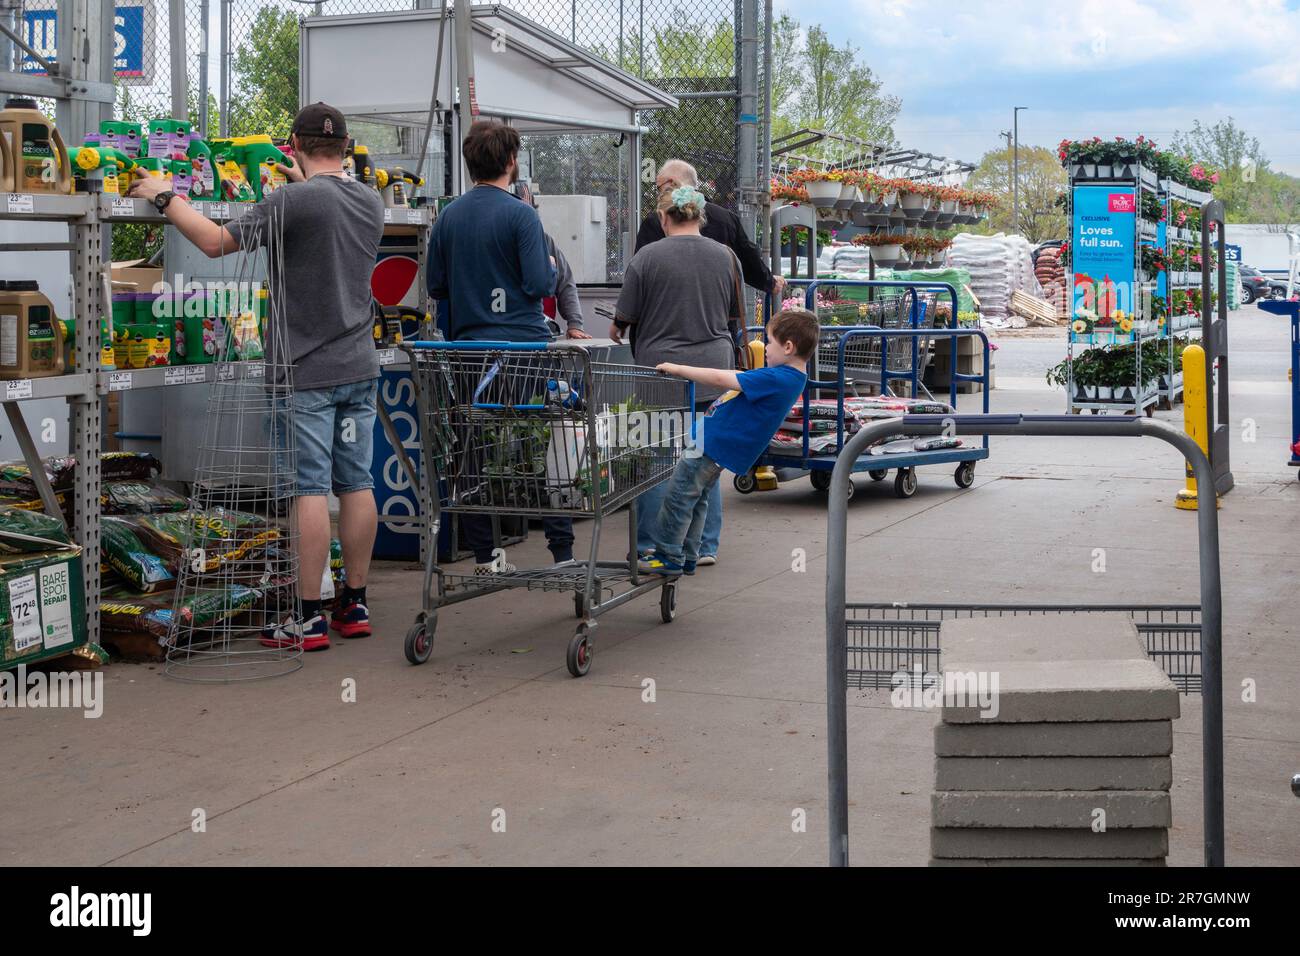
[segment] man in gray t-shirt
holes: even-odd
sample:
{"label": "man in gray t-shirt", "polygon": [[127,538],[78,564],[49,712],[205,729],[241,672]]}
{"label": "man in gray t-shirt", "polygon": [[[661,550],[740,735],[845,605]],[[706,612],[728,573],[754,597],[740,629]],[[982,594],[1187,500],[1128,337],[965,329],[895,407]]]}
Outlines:
{"label": "man in gray t-shirt", "polygon": [[[294,507],[298,535],[300,617],[264,631],[261,643],[274,647],[328,648],[330,626],[347,639],[371,634],[365,586],[378,522],[370,472],[379,367],[373,339],[370,280],[383,231],[383,203],[376,190],[348,178],[342,168],[348,140],[345,118],[334,108],[320,102],[303,108],[295,118],[291,137],[295,165],[280,168],[289,181],[225,227],[211,221],[169,190],[167,181],[155,176],[136,181],[129,195],[150,200],[182,234],[211,258],[263,246],[268,252],[271,282],[282,284],[270,298],[284,309],[269,326],[268,360],[292,366],[293,437],[297,470]],[[339,530],[348,581],[328,623],[321,612],[321,586],[328,556],[331,526],[327,499],[332,490],[340,501]]]}

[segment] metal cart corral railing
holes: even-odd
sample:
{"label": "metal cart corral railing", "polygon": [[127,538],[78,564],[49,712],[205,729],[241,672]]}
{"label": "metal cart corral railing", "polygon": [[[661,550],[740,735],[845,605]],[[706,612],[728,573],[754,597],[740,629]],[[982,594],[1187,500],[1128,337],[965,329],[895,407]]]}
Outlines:
{"label": "metal cart corral railing", "polygon": [[1259,309],[1273,314],[1289,316],[1291,324],[1290,377],[1292,421],[1291,432],[1289,466],[1300,467],[1300,301],[1292,300],[1263,300],[1258,303]]}
{"label": "metal cart corral railing", "polygon": [[[823,379],[822,364],[827,364],[842,378],[854,376],[861,381],[879,380],[883,386],[891,386],[894,381],[908,381],[910,386],[909,398],[921,394],[921,383],[932,354],[932,341],[928,335],[917,335],[907,339],[860,339],[848,350],[837,348],[833,342],[819,344],[815,377]],[[954,286],[947,283],[930,283],[895,280],[819,280],[808,283],[805,288],[805,307],[817,315],[816,296],[819,287],[867,289],[869,296],[874,296],[875,290],[901,291],[896,308],[889,308],[890,300],[878,301],[884,312],[876,322],[870,312],[878,302],[868,299],[868,322],[853,322],[853,327],[920,330],[942,328],[937,319],[937,297],[946,292],[952,302],[949,328],[958,328],[958,297]],[[838,326],[824,327],[824,332],[832,333]]]}
{"label": "metal cart corral railing", "polygon": [[[597,617],[643,594],[659,590],[661,619],[670,623],[675,613],[676,579],[638,573],[636,543],[636,496],[667,478],[689,444],[694,423],[694,385],[641,367],[593,362],[582,347],[527,343],[416,341],[403,346],[411,358],[421,430],[428,498],[434,505],[434,534],[441,511],[467,516],[503,514],[593,519],[589,558],[524,570],[506,566],[498,553],[491,569],[476,569],[474,574],[451,574],[438,567],[436,548],[429,549],[424,570],[422,609],[406,637],[406,658],[416,665],[430,658],[439,607],[512,588],[572,593],[579,624],[565,659],[574,677],[590,670]],[[629,546],[626,562],[598,560],[602,518],[628,504]]]}
{"label": "metal cart corral railing", "polygon": [[[891,649],[910,662],[916,640],[926,641],[916,653],[937,656],[941,619],[961,614],[1080,613],[1117,610],[1117,606],[1001,606],[903,605],[895,619],[864,626],[884,605],[849,605],[846,599],[848,488],[852,462],[873,441],[899,434],[942,434],[946,428],[963,435],[1090,437],[1155,437],[1175,446],[1191,467],[1199,487],[1213,487],[1212,465],[1192,438],[1164,422],[1133,416],[1085,420],[1070,416],[1028,416],[1008,415],[911,416],[871,423],[850,439],[832,473],[828,517],[828,562],[826,596],[827,701],[830,865],[848,865],[848,765],[846,688],[850,685],[849,636],[869,629],[880,645],[855,650],[870,657],[870,667],[857,660],[857,680],[862,681],[881,669]],[[1213,506],[1198,508],[1200,606],[1123,607],[1133,615],[1154,659],[1166,667],[1175,662],[1171,676],[1187,691],[1199,684],[1202,695],[1204,860],[1207,866],[1224,865],[1224,826],[1222,680],[1222,611],[1217,512]],[[1191,672],[1199,636],[1199,681]],[[1167,653],[1153,653],[1162,644]]]}

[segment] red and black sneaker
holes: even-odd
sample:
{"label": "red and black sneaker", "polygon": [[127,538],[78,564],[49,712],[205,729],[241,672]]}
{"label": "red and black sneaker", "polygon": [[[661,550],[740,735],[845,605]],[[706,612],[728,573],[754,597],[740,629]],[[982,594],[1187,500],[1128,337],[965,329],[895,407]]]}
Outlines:
{"label": "red and black sneaker", "polygon": [[329,648],[328,626],[322,615],[318,614],[305,622],[287,620],[279,625],[263,629],[260,641],[265,647],[288,649],[300,647],[304,651],[315,651]]}
{"label": "red and black sneaker", "polygon": [[372,635],[368,610],[365,605],[355,601],[344,603],[340,599],[331,616],[331,627],[344,638],[363,638]]}

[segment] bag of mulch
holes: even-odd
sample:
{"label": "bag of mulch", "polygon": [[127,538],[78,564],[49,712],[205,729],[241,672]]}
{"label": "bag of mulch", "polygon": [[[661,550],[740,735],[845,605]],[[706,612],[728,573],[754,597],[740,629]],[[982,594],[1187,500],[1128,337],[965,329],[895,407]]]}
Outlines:
{"label": "bag of mulch", "polygon": [[963,444],[959,438],[947,436],[933,436],[931,437],[922,437],[915,439],[912,446],[914,451],[926,451],[955,448],[959,447]]}
{"label": "bag of mulch", "polygon": [[252,574],[251,561],[282,537],[280,530],[267,527],[267,519],[258,515],[215,507],[207,511],[187,511],[141,516],[135,520],[142,536],[148,543],[152,551],[162,557],[169,567],[178,572],[183,560],[187,560],[192,568],[200,573],[210,573],[236,562],[248,562]]}
{"label": "bag of mulch", "polygon": [[136,515],[185,511],[189,505],[188,500],[165,486],[146,480],[107,480],[102,483],[101,504],[103,514],[120,515]]}
{"label": "bag of mulch", "polygon": [[118,451],[100,453],[101,481],[132,480],[147,480],[161,473],[161,463],[151,454],[147,453]]}
{"label": "bag of mulch", "polygon": [[107,633],[148,633],[164,639],[168,636],[172,621],[179,610],[181,624],[191,627],[202,627],[236,615],[253,606],[261,598],[261,592],[242,585],[231,585],[223,588],[201,589],[189,595],[179,609],[175,605],[175,592],[170,591],[144,595],[131,594],[128,589],[118,586],[105,590],[101,604],[101,625]]}
{"label": "bag of mulch", "polygon": [[[22,461],[0,463],[0,494],[28,499],[39,498],[39,493],[29,467]],[[53,456],[43,460],[43,466],[47,478],[54,489],[66,491],[73,489],[76,461],[72,456]]]}
{"label": "bag of mulch", "polygon": [[[70,540],[62,522],[39,511],[0,505],[0,553],[9,554],[46,551],[51,549],[51,542],[67,544]],[[9,535],[21,535],[25,538],[13,538]],[[41,539],[33,541],[26,538]]]}
{"label": "bag of mulch", "polygon": [[148,546],[137,528],[128,517],[104,516],[101,521],[101,548],[103,565],[120,577],[137,592],[147,593],[171,587],[175,579],[175,575],[166,562]]}

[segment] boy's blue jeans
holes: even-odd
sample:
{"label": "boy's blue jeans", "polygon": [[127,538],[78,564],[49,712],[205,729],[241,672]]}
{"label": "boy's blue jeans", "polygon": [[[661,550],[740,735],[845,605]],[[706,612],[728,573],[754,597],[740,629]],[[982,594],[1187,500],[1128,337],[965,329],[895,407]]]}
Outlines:
{"label": "boy's blue jeans", "polygon": [[697,561],[711,492],[724,468],[707,455],[701,454],[693,457],[684,457],[679,460],[667,485],[667,491],[660,510],[655,546],[657,558],[678,565]]}
{"label": "boy's blue jeans", "polygon": [[[642,554],[654,548],[660,512],[670,481],[665,481],[650,488],[637,497],[638,528],[637,532],[638,552]],[[699,551],[699,556],[718,555],[723,520],[721,482],[713,483],[708,498],[708,506]]]}

